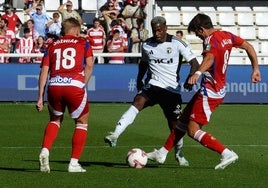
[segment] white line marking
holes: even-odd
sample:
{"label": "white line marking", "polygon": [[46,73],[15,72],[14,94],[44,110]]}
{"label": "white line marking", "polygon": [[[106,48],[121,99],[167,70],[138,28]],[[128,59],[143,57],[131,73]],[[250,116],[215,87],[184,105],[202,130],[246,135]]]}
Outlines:
{"label": "white line marking", "polygon": [[[2,149],[31,149],[42,148],[39,146],[9,146],[5,147],[0,147]],[[125,148],[134,147],[151,148],[157,148],[162,146],[144,146],[130,145],[128,146],[116,146],[116,148]],[[235,147],[268,147],[268,145],[228,145],[226,146]],[[85,146],[85,148],[111,148],[108,146]],[[56,146],[52,148],[55,149],[65,149],[72,148],[69,146],[64,146],[58,147],[60,146]],[[183,147],[185,148],[191,147],[202,147],[202,145],[187,145]]]}

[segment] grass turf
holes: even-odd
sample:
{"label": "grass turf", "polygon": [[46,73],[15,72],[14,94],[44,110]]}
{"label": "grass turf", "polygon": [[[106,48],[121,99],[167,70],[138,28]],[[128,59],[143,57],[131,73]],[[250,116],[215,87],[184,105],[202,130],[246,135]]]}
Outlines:
{"label": "grass turf", "polygon": [[116,148],[110,148],[104,143],[103,138],[108,132],[113,130],[118,119],[130,104],[96,103],[91,104],[88,139],[86,146],[80,161],[83,167],[87,169],[87,173],[68,173],[67,168],[71,150],[71,139],[74,127],[72,118],[66,115],[57,139],[50,153],[50,160],[51,174],[46,174],[39,172],[38,159],[44,128],[48,120],[47,110],[40,113],[35,112],[34,103],[0,103],[0,110],[1,123],[0,144],[1,153],[0,158],[0,187],[104,187],[119,188],[154,187],[158,188],[189,187],[222,187],[226,188],[233,187],[267,187],[268,163],[268,126],[267,105],[221,105],[212,116],[210,124],[204,130],[211,133],[239,155],[239,162],[228,167],[224,170],[214,170],[214,166],[219,163],[220,155],[205,148],[186,136],[184,140],[185,145],[184,150],[185,155],[190,162],[190,167],[178,167],[173,151],[168,156],[164,165],[159,165],[150,161],[144,169],[134,169],[127,166],[125,162],[125,156],[131,148],[138,147],[148,151],[158,148],[164,143],[169,131],[164,117],[161,110],[158,106],[148,108],[139,114],[135,121],[120,138]]}

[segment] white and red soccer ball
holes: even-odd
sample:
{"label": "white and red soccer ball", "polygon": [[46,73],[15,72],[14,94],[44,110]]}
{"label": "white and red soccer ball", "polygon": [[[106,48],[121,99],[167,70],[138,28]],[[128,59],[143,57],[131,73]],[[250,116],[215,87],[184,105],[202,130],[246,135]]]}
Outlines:
{"label": "white and red soccer ball", "polygon": [[137,148],[135,148],[131,149],[127,154],[126,159],[127,164],[131,167],[136,168],[144,168],[146,166],[148,158],[146,152],[141,149]]}

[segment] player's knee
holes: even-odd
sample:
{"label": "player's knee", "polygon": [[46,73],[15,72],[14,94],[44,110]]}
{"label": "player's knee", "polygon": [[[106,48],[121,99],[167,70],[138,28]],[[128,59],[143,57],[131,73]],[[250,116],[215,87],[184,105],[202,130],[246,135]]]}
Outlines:
{"label": "player's knee", "polygon": [[50,121],[50,123],[56,125],[59,129],[61,125],[61,121]]}
{"label": "player's knee", "polygon": [[78,123],[76,125],[76,129],[81,129],[87,131],[88,124],[84,124]]}

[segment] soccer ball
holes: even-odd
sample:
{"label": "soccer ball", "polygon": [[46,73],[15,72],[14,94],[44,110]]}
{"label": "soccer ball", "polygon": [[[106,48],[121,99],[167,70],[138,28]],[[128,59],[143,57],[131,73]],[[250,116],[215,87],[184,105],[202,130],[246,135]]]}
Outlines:
{"label": "soccer ball", "polygon": [[126,160],[127,164],[131,167],[136,168],[144,168],[147,163],[147,159],[148,160],[146,152],[145,152],[142,150],[138,148],[134,148],[132,149],[127,153]]}

